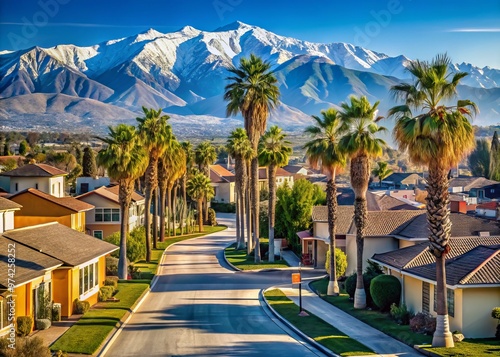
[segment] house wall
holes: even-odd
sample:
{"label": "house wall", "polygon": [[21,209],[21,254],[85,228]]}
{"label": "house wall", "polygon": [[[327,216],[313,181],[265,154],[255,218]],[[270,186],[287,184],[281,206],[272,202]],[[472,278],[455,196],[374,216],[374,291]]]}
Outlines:
{"label": "house wall", "polygon": [[493,287],[491,288],[472,288],[462,289],[462,304],[461,309],[463,313],[463,325],[461,329],[462,333],[468,338],[481,338],[494,337],[497,321],[491,317],[491,312],[494,307],[498,307],[500,304],[500,287]]}
{"label": "house wall", "polygon": [[71,228],[71,216],[60,217],[32,216],[15,216],[15,228],[21,228],[41,224],[53,222],[57,222],[61,224]]}
{"label": "house wall", "polygon": [[399,240],[399,249],[415,245],[416,244],[421,242],[410,241],[406,240]]}
{"label": "house wall", "polygon": [[223,182],[219,182],[221,183],[212,184],[216,192],[216,194],[213,199],[216,202],[232,203],[235,202],[235,183],[233,182],[229,182],[225,183]]}
{"label": "house wall", "polygon": [[[92,191],[102,186],[108,186],[110,183],[110,178],[108,177],[100,177],[96,179],[92,177],[78,177],[76,180],[76,194],[79,195],[88,192]],[[84,183],[88,184],[88,191],[84,192],[82,192],[81,187],[82,183]]]}
{"label": "house wall", "polygon": [[120,231],[120,224],[104,224],[98,223],[100,224],[88,224],[86,227],[86,233],[94,237],[93,232],[94,231],[99,231],[99,230],[103,232],[103,239],[107,237],[112,234]]}
{"label": "house wall", "polygon": [[319,240],[317,240],[317,256],[315,257],[316,261],[315,267],[318,268],[323,268],[325,267],[326,259],[326,253],[328,249],[328,245],[324,242]]}
{"label": "house wall", "polygon": [[[36,188],[41,191],[56,197],[64,197],[64,176],[57,176],[53,177],[11,177],[10,182],[9,193],[15,193],[19,192],[28,188]],[[16,189],[16,184],[18,185],[17,190]]]}
{"label": "house wall", "polygon": [[70,289],[72,282],[72,269],[66,268],[61,267],[53,271],[52,275],[53,287],[53,299],[55,303],[61,303],[61,316],[67,317],[71,316],[73,308],[73,304],[70,293],[71,289]]}
{"label": "house wall", "polygon": [[326,222],[314,222],[313,225],[314,236],[317,237],[323,238],[327,238],[329,237],[328,228],[328,223]]}
{"label": "house wall", "polygon": [[5,231],[16,228],[14,221],[14,212],[16,211],[2,211],[4,212],[0,212],[0,233],[2,233]]}
{"label": "house wall", "polygon": [[477,208],[476,209],[476,216],[491,218],[496,218],[496,210]]}
{"label": "house wall", "polygon": [[[396,239],[389,237],[381,237],[373,238],[368,237],[364,238],[363,261],[363,272],[366,268],[367,264],[367,259],[371,258],[374,254],[383,253],[394,250],[398,249],[398,243]],[[355,235],[346,235],[346,251],[347,259],[348,267],[347,265],[346,275],[350,275],[356,271],[357,254],[357,250],[356,239]]]}

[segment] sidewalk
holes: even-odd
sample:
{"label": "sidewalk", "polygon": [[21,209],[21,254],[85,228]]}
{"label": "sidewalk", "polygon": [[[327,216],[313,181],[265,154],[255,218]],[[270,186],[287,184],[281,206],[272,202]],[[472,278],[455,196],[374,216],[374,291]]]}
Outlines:
{"label": "sidewalk", "polygon": [[45,330],[36,330],[29,335],[34,336],[42,338],[46,346],[50,346],[54,342],[62,335],[75,323],[80,319],[82,315],[75,314],[68,318],[63,318],[63,320],[58,322],[52,322],[51,327]]}
{"label": "sidewalk", "polygon": [[[302,291],[302,305],[304,309],[314,314],[352,338],[362,343],[380,355],[387,356],[421,357],[422,355],[414,349],[379,331],[360,321],[325,301],[309,289],[308,285],[304,285]],[[280,288],[295,304],[299,305],[298,289],[284,288]]]}
{"label": "sidewalk", "polygon": [[282,250],[281,253],[283,259],[287,262],[290,267],[299,267],[300,261],[298,257],[290,250]]}

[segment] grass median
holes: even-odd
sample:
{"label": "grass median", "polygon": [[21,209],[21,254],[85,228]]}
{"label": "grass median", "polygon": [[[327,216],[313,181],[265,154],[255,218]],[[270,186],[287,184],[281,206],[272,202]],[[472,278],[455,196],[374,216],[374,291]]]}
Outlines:
{"label": "grass median", "polygon": [[[227,248],[226,248],[224,253],[227,260],[234,266],[242,270],[255,270],[264,269],[283,268],[290,267],[285,260],[275,260],[274,262],[270,262],[263,260],[259,263],[255,263],[253,252],[248,256],[246,249],[242,249],[236,250],[236,242]],[[261,238],[261,243],[265,243],[266,240]]]}
{"label": "grass median", "polygon": [[287,298],[285,294],[280,289],[274,289],[269,291],[265,292],[264,296],[268,302],[276,311],[280,315],[304,333],[322,345],[334,352],[342,356],[354,356],[374,354],[372,350],[359,342],[351,338],[313,314],[309,313],[309,316],[302,317],[298,315],[298,307],[294,302]]}
{"label": "grass median", "polygon": [[120,282],[118,285],[118,291],[115,296],[120,302],[103,302],[99,303],[86,313],[49,348],[53,351],[62,351],[72,353],[93,354],[104,341],[112,330],[119,325],[120,320],[124,317],[127,312],[131,310],[139,298],[150,285],[147,283],[137,283],[131,281],[129,282]]}

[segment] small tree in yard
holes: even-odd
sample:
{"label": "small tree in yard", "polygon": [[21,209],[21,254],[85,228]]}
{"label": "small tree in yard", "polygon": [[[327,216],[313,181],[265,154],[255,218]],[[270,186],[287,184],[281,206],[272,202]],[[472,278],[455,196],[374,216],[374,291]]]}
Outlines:
{"label": "small tree in yard", "polygon": [[492,311],[492,315],[491,315],[493,318],[498,320],[495,337],[498,339],[500,339],[500,307],[495,307]]}

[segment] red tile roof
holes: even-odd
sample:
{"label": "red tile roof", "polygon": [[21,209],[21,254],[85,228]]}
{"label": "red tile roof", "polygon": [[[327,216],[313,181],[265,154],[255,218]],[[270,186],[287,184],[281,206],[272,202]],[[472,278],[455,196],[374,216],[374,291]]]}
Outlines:
{"label": "red tile roof", "polygon": [[491,202],[490,202],[479,204],[476,207],[476,209],[483,209],[496,210],[499,204],[499,202],[493,201]]}
{"label": "red tile roof", "polygon": [[[95,194],[114,202],[119,204],[119,185],[109,187],[104,187],[104,186],[88,192],[76,197],[79,201],[81,198],[89,196]],[[132,202],[138,202],[143,201],[146,199],[135,191],[132,194]]]}
{"label": "red tile roof", "polygon": [[18,210],[23,207],[21,205],[6,198],[2,197],[0,197],[0,211],[14,210]]}
{"label": "red tile roof", "polygon": [[14,199],[19,196],[27,194],[31,194],[50,202],[76,212],[83,212],[88,211],[94,208],[94,206],[70,196],[64,197],[56,197],[43,192],[38,190],[34,188],[29,188],[24,190],[10,196],[10,199]]}
{"label": "red tile roof", "polygon": [[0,173],[0,176],[17,177],[52,177],[56,176],[67,175],[68,173],[55,167],[49,165],[43,164],[28,164],[7,172]]}
{"label": "red tile roof", "polygon": [[210,165],[210,179],[212,183],[217,183],[234,182],[235,178],[235,175],[231,172],[220,165]]}

